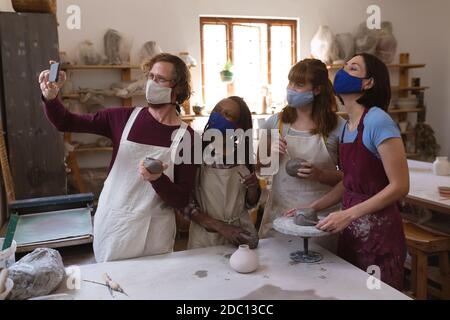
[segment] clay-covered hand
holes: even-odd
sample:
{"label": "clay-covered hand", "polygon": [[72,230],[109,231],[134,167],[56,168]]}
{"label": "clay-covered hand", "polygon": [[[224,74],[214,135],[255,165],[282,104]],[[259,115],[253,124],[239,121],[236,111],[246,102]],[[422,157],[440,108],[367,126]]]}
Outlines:
{"label": "clay-covered hand", "polygon": [[185,218],[190,220],[192,217],[192,215],[194,215],[198,213],[200,213],[199,209],[195,202],[196,201],[191,201],[188,205],[181,210],[179,211]]}
{"label": "clay-covered hand", "polygon": [[353,219],[351,217],[346,211],[338,211],[330,214],[325,218],[319,221],[319,222],[316,226],[317,229],[328,232],[335,233],[341,232],[343,230],[351,223]]}
{"label": "clay-covered hand", "polygon": [[[139,171],[143,179],[150,182],[156,181],[158,179],[162,176],[162,173],[154,174],[151,173],[145,168],[143,159],[141,160],[139,164]],[[167,169],[168,167],[168,165],[167,164],[163,164],[163,171]]]}
{"label": "clay-covered hand", "polygon": [[39,81],[40,87],[43,97],[47,100],[52,100],[56,98],[57,97],[60,90],[64,84],[66,80],[66,74],[63,70],[59,72],[58,81],[55,83],[49,82],[49,80],[50,70],[45,70],[40,73],[39,77]]}
{"label": "clay-covered hand", "polygon": [[283,216],[288,217],[293,217],[295,215],[296,211],[303,209],[313,209],[312,206],[305,206],[301,207],[293,208],[287,211],[283,214]]}
{"label": "clay-covered hand", "polygon": [[271,144],[271,154],[274,153],[278,153],[283,155],[286,154],[287,150],[287,144],[286,140],[281,137],[278,139],[272,139]]}
{"label": "clay-covered hand", "polygon": [[310,163],[305,161],[306,162],[302,162],[302,167],[298,170],[297,175],[299,177],[305,179],[313,180],[315,181],[319,181],[322,174],[322,170]]}
{"label": "clay-covered hand", "polygon": [[242,183],[244,184],[247,189],[257,189],[258,185],[259,185],[259,181],[257,177],[255,172],[252,173],[246,176],[242,179]]}
{"label": "clay-covered hand", "polygon": [[236,226],[224,223],[222,223],[216,228],[217,232],[234,245],[237,246],[244,244],[249,244],[249,245],[253,242],[252,239],[252,235],[246,230],[238,226]]}

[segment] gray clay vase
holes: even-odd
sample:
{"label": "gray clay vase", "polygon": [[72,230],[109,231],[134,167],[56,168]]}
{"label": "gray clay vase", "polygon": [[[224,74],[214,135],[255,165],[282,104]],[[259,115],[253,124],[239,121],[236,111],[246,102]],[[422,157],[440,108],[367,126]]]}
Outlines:
{"label": "gray clay vase", "polygon": [[305,226],[315,226],[318,222],[319,220],[317,214],[313,209],[307,208],[305,209],[300,209],[295,212],[295,214],[294,221],[296,225]]}
{"label": "gray clay vase", "polygon": [[293,159],[292,159],[287,162],[285,167],[286,169],[287,174],[293,177],[298,177],[297,174],[298,170],[302,167],[302,162],[306,162],[302,159],[297,158]]}
{"label": "gray clay vase", "polygon": [[159,174],[163,172],[163,165],[161,161],[160,160],[149,157],[146,157],[144,161],[144,166],[150,173],[155,174]]}

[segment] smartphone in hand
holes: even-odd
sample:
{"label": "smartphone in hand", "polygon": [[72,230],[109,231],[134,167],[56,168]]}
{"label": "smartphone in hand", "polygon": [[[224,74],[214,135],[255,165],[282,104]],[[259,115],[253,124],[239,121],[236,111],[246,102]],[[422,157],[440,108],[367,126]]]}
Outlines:
{"label": "smartphone in hand", "polygon": [[54,83],[58,82],[59,76],[60,67],[60,63],[56,62],[51,62],[50,68],[49,81]]}

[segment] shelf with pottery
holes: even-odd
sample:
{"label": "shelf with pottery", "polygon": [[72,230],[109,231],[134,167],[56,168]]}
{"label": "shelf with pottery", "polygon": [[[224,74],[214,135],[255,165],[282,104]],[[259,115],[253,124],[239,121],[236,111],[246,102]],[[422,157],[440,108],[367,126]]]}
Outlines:
{"label": "shelf with pottery", "polygon": [[[420,107],[418,108],[392,108],[388,109],[388,113],[390,114],[407,113],[416,113],[425,112],[425,107]],[[347,117],[347,113],[343,111],[338,111],[337,114],[345,118]]]}
{"label": "shelf with pottery", "polygon": [[[86,146],[81,145],[75,147],[71,150],[69,150],[67,158],[67,165],[70,170],[69,173],[73,174],[73,176],[76,187],[81,193],[88,192],[86,184],[81,175],[81,171],[78,162],[77,155],[81,154],[101,152],[112,152],[112,147],[90,146],[92,145]],[[132,81],[132,70],[137,70],[141,68],[137,65],[128,64],[114,65],[92,65],[62,64],[61,69],[65,71],[70,71],[93,72],[107,70],[117,70],[121,72],[121,81]],[[80,99],[82,95],[78,92],[62,93],[60,97],[64,100],[69,99]],[[65,132],[64,135],[64,140],[68,145],[73,145],[72,138],[72,133]],[[132,107],[132,98],[120,98],[123,106],[128,107]]]}
{"label": "shelf with pottery", "polygon": [[[61,97],[63,99],[79,99],[81,98],[83,93],[79,92],[71,92],[73,93],[66,94],[62,94]],[[109,96],[111,97],[120,99],[125,100],[130,99],[134,97],[144,97],[145,95],[141,93],[142,94],[136,94],[129,98],[123,98],[115,96]],[[124,106],[128,107],[130,106],[126,105]]]}
{"label": "shelf with pottery", "polygon": [[112,152],[114,148],[110,147],[103,147],[87,146],[83,146],[74,149],[74,152],[80,153],[93,152]]}
{"label": "shelf with pottery", "polygon": [[98,70],[119,69],[123,70],[134,69],[140,69],[140,66],[136,65],[127,64],[117,65],[80,65],[74,64],[76,65],[68,64],[63,64],[60,69],[67,70]]}
{"label": "shelf with pottery", "polygon": [[[419,68],[423,68],[427,65],[425,64],[411,64],[407,63],[401,64],[387,64],[387,67],[390,68],[409,69]],[[341,64],[335,64],[331,65],[328,65],[327,68],[331,70],[338,69],[340,69],[345,65]]]}

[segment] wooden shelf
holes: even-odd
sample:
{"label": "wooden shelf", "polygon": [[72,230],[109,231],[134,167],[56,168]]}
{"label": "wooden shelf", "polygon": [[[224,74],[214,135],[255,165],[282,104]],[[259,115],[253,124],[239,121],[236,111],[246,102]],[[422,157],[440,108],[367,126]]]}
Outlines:
{"label": "wooden shelf", "polygon": [[[390,68],[410,69],[417,68],[423,68],[427,65],[425,64],[388,64],[387,67]],[[331,65],[328,65],[327,67],[328,69],[333,70],[341,69],[344,65],[340,64],[335,64]]]}
{"label": "wooden shelf", "polygon": [[78,93],[72,93],[70,94],[63,94],[62,93],[61,98],[66,99],[78,99],[80,98],[80,94]]}
{"label": "wooden shelf", "polygon": [[396,68],[410,69],[417,68],[423,68],[427,65],[425,64],[391,64],[387,67]]}
{"label": "wooden shelf", "polygon": [[391,87],[392,91],[423,91],[428,89],[431,88],[426,86],[416,87],[403,87],[393,86]]}
{"label": "wooden shelf", "polygon": [[420,153],[406,153],[407,158],[414,157],[416,157],[420,155]]}
{"label": "wooden shelf", "polygon": [[[61,95],[61,98],[64,99],[78,99],[82,96],[81,95],[80,93],[72,93],[70,94],[65,94]],[[125,99],[131,99],[129,98],[123,98],[118,96],[110,95],[103,95],[104,97],[108,97],[120,99],[124,100]],[[134,95],[130,98],[137,97],[145,97],[145,94],[137,94],[135,95]],[[97,94],[101,95],[103,94],[99,93]]]}
{"label": "wooden shelf", "polygon": [[[388,112],[390,114],[406,113],[410,113],[421,112],[425,110],[424,108],[411,108],[409,109],[389,109]],[[339,116],[347,116],[347,113],[343,111],[340,111],[336,112]]]}
{"label": "wooden shelf", "polygon": [[419,107],[421,108],[406,108],[390,109],[389,108],[388,113],[392,114],[405,113],[409,113],[422,112],[426,109],[423,107]]}
{"label": "wooden shelf", "polygon": [[122,69],[140,69],[140,66],[136,65],[126,65],[128,64],[121,65],[66,65],[61,65],[61,69],[66,70],[95,70]]}
{"label": "wooden shelf", "polygon": [[96,147],[80,146],[82,147],[75,148],[73,152],[81,153],[94,152],[109,152],[113,151],[113,148],[111,147]]}

